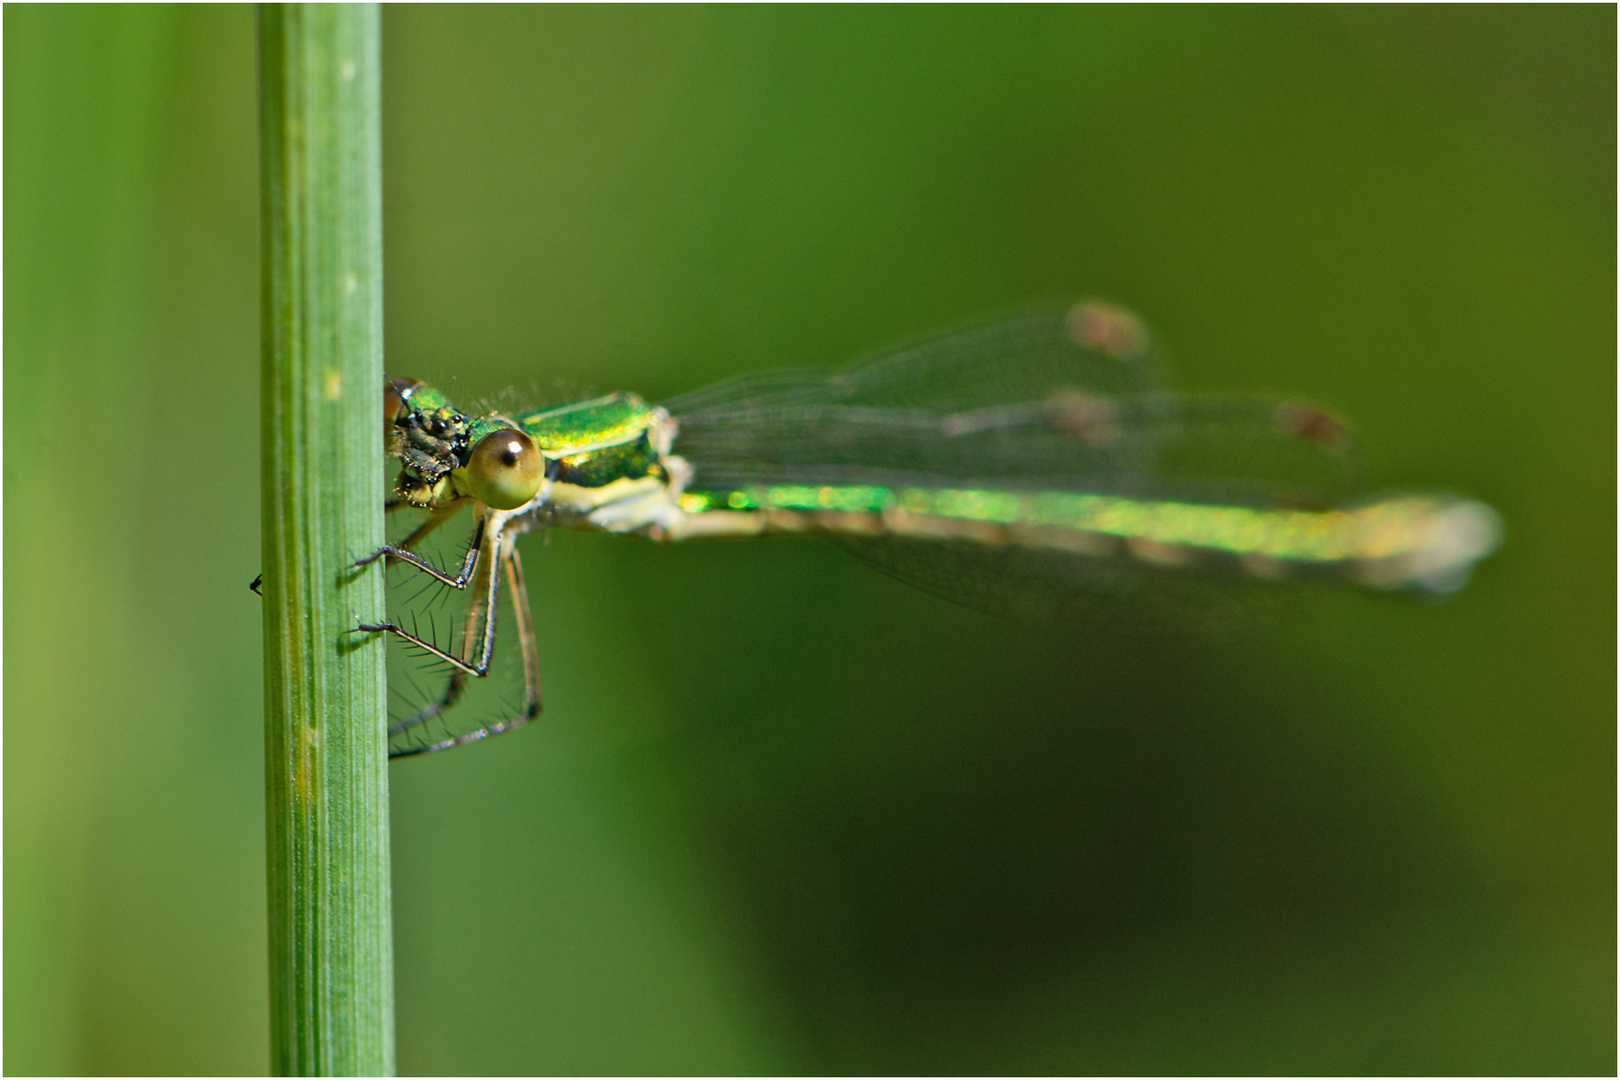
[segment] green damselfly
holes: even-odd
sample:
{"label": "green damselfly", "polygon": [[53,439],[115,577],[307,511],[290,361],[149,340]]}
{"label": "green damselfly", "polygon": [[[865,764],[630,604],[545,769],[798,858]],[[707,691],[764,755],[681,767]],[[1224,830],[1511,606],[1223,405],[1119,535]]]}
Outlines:
{"label": "green damselfly", "polygon": [[[444,689],[389,727],[392,757],[444,750],[521,726],[541,711],[539,664],[516,538],[531,530],[568,528],[637,535],[661,542],[787,534],[824,534],[892,574],[969,605],[1056,619],[1138,608],[1194,618],[1221,579],[1322,579],[1432,595],[1454,592],[1499,539],[1498,517],[1479,501],[1443,493],[1354,494],[1354,440],[1321,408],[1274,396],[1170,394],[1158,389],[1158,361],[1144,325],[1121,307],[1093,301],[1030,311],[896,351],[840,371],[775,371],[739,377],[656,406],[623,392],[531,412],[464,414],[436,389],[404,378],[386,384],[384,426],[388,452],[402,466],[387,509],[425,512],[414,532],[360,562],[402,562],[468,597],[458,644],[439,645],[398,617],[357,629],[393,634],[448,667]],[[523,672],[523,699],[498,719],[457,730],[445,719],[469,683],[490,671],[503,582]],[[429,535],[465,509],[473,516],[472,538],[454,569],[443,570],[416,550]]]}

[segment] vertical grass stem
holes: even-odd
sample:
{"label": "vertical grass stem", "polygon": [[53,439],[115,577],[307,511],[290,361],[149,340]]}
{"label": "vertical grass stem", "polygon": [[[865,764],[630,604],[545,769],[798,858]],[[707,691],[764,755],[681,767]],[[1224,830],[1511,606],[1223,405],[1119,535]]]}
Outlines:
{"label": "vertical grass stem", "polygon": [[382,641],[352,632],[358,617],[380,620],[384,603],[380,563],[356,574],[351,563],[383,543],[380,428],[382,371],[379,11],[375,5],[268,5],[259,12],[262,201],[262,489],[265,645],[267,819],[273,1072],[284,1075],[386,1075],[394,1069],[384,652]]}

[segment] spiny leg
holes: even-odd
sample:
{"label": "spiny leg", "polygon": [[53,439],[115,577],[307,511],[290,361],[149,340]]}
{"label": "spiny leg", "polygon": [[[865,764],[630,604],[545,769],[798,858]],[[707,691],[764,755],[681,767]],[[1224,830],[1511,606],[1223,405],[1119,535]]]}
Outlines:
{"label": "spiny leg", "polygon": [[[452,515],[456,511],[452,509],[447,513],[436,514],[398,545],[386,545],[370,556],[355,562],[350,569],[365,566],[386,555],[391,560],[404,558],[421,568],[442,578],[434,568],[427,566],[413,556],[409,556],[407,552]],[[384,507],[385,515],[412,505],[399,498],[386,501]],[[262,597],[263,574],[261,572],[250,584],[250,590]]]}
{"label": "spiny leg", "polygon": [[[397,544],[386,545],[370,556],[355,562],[357,568],[387,557],[389,563],[404,561],[429,575],[432,579],[455,589],[464,590],[470,579],[475,582],[473,592],[475,596],[483,591],[482,584],[487,576],[476,577],[476,573],[493,564],[493,559],[482,550],[493,536],[488,528],[488,513],[479,506],[474,530],[459,573],[453,578],[415,554],[412,549],[459,511],[467,500],[459,500],[432,512],[428,519]],[[370,632],[391,632],[451,665],[452,675],[445,692],[438,701],[428,704],[389,728],[390,736],[425,723],[451,706],[460,695],[465,679],[464,668],[470,659],[466,643],[474,638],[481,602],[475,599],[470,605],[464,631],[462,656],[458,659],[412,630],[408,631],[392,620],[377,624],[359,623],[357,629]],[[385,505],[385,513],[411,505],[401,500],[393,500]]]}
{"label": "spiny leg", "polygon": [[[504,566],[523,662],[525,685],[525,705],[518,714],[500,722],[483,726],[463,734],[425,745],[391,751],[390,757],[407,757],[440,751],[491,737],[527,724],[540,713],[542,702],[538,657],[521,564],[513,540],[510,536],[496,553]],[[483,661],[486,671],[493,645],[493,634],[495,591],[492,587],[488,595],[489,613],[487,617]],[[451,675],[452,684],[440,709],[445,708],[460,694],[467,673],[458,667]]]}
{"label": "spiny leg", "polygon": [[[444,693],[438,701],[427,705],[411,716],[389,728],[389,736],[395,735],[424,723],[454,705],[461,695],[467,676],[482,677],[487,673],[494,646],[497,611],[496,604],[499,580],[493,572],[494,563],[500,559],[503,540],[500,524],[487,528],[481,518],[477,532],[479,543],[468,557],[468,568],[475,566],[473,594],[466,613],[460,655],[453,654],[391,621],[375,624],[360,623],[358,630],[392,633],[450,665],[452,670]],[[475,658],[474,642],[481,644]],[[485,554],[479,554],[485,546],[491,549]]]}
{"label": "spiny leg", "polygon": [[[486,529],[486,516],[480,513],[460,571],[454,576],[449,575],[413,552],[414,547],[459,511],[465,500],[459,500],[433,513],[423,524],[397,544],[381,546],[376,552],[355,562],[354,567],[364,567],[385,556],[389,562],[402,561],[429,575],[440,583],[458,590],[464,589],[471,578],[479,558]],[[386,508],[391,510],[400,504],[392,503]]]}

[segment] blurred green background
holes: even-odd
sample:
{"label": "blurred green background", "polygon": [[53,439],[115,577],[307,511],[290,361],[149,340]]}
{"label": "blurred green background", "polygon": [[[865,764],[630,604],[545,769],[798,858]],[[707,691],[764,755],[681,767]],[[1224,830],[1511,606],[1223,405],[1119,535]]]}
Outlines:
{"label": "blurred green background", "polygon": [[[970,1072],[1606,1073],[1616,1068],[1615,777],[1616,11],[1594,8],[389,8],[384,19],[388,367],[474,396],[503,388],[635,389],[655,399],[761,366],[838,364],[886,343],[1028,301],[1104,294],[1140,309],[1172,351],[1184,386],[1288,391],[1333,404],[1365,438],[1370,487],[1437,486],[1473,492],[1503,512],[1510,539],[1468,590],[1443,606],[1327,590],[1290,597],[1291,616],[1229,639],[1133,639],[1001,621],[920,595],[811,541],[674,547],[579,535],[526,540],[548,695],[540,725],[489,744],[392,769],[400,1069],[425,1073]],[[267,1068],[259,604],[245,586],[258,570],[257,199],[253,17],[249,8],[4,8],[5,1072],[254,1073]]]}

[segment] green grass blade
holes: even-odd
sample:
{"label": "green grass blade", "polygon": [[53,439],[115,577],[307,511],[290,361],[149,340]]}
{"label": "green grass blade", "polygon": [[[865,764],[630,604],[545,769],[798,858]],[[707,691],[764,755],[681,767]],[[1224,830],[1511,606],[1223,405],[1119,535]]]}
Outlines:
{"label": "green grass blade", "polygon": [[358,616],[378,620],[385,610],[381,565],[353,574],[352,562],[383,543],[380,427],[382,370],[379,13],[375,5],[270,5],[261,10],[259,30],[263,237],[262,413],[267,812],[273,1071],[285,1075],[376,1075],[394,1072],[394,1050],[383,642],[352,631]]}

